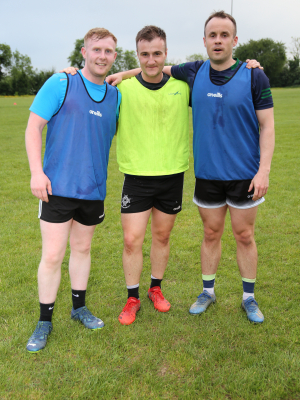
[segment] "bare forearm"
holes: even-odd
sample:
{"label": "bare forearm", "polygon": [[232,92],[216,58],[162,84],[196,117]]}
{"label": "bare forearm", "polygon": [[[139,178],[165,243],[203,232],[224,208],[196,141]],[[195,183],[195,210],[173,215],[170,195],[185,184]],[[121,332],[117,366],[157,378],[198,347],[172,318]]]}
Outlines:
{"label": "bare forearm", "polygon": [[269,174],[270,172],[271,167],[271,163],[274,151],[275,143],[275,136],[274,127],[270,126],[266,127],[261,128],[260,135],[260,165],[259,170]]}
{"label": "bare forearm", "polygon": [[170,76],[172,76],[171,72],[171,68],[173,67],[170,66],[164,66],[163,71],[164,73]]}
{"label": "bare forearm", "polygon": [[36,129],[31,128],[31,129],[27,128],[26,131],[25,136],[25,140],[27,155],[28,157],[31,174],[34,174],[42,172],[42,161],[41,157],[42,145],[42,136],[40,132]]}

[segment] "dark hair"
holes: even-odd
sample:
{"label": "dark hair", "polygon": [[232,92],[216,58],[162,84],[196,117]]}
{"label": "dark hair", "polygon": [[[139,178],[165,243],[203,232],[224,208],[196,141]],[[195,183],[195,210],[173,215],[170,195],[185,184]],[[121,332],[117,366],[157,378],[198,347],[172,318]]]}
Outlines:
{"label": "dark hair", "polygon": [[216,11],[218,12],[213,12],[206,21],[204,27],[204,37],[205,35],[205,29],[208,23],[211,19],[216,18],[228,19],[233,23],[234,27],[234,37],[236,36],[237,30],[236,22],[234,18],[229,14],[228,14],[223,11]]}
{"label": "dark hair", "polygon": [[151,25],[147,26],[146,26],[137,33],[136,40],[136,48],[137,46],[139,41],[144,40],[151,42],[153,39],[157,38],[157,37],[161,39],[165,42],[165,46],[167,46],[166,41],[166,36],[165,32],[161,28]]}

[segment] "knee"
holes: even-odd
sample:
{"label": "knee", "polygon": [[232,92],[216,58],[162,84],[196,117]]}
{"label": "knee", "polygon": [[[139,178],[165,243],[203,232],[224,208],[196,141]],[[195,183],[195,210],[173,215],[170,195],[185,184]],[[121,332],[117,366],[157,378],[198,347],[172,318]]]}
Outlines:
{"label": "knee", "polygon": [[237,242],[238,243],[244,246],[249,246],[253,244],[254,240],[254,232],[250,229],[235,233],[235,238]]}
{"label": "knee", "polygon": [[125,233],[124,236],[124,250],[129,254],[133,253],[134,251],[140,247],[140,244],[138,238],[134,235],[129,233]]}
{"label": "knee", "polygon": [[47,252],[42,255],[42,259],[40,265],[41,265],[48,269],[54,270],[60,267],[61,264],[64,256],[64,254],[60,254],[55,252]]}
{"label": "knee", "polygon": [[161,247],[165,247],[169,245],[170,236],[171,232],[169,231],[158,230],[158,231],[152,232],[152,241],[157,242]]}
{"label": "knee", "polygon": [[89,241],[81,241],[77,239],[70,239],[70,244],[71,252],[74,252],[79,253],[83,255],[87,255],[90,253],[91,247],[91,242]]}
{"label": "knee", "polygon": [[223,230],[216,230],[209,227],[205,227],[204,230],[204,241],[208,243],[216,242],[220,240],[223,232]]}

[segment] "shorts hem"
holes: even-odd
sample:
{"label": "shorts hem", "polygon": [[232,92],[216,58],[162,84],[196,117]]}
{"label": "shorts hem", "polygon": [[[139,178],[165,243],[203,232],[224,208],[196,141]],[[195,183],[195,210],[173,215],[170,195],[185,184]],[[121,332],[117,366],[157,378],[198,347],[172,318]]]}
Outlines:
{"label": "shorts hem", "polygon": [[199,207],[209,209],[215,209],[220,208],[226,205],[228,203],[224,202],[224,204],[222,204],[212,205],[204,204],[198,201],[197,199],[193,198],[193,202]]}
{"label": "shorts hem", "polygon": [[236,209],[248,209],[253,208],[261,204],[265,201],[265,198],[263,196],[261,199],[254,201],[250,200],[253,202],[251,203],[249,202],[242,206],[234,205],[227,202],[228,206],[229,206]]}
{"label": "shorts hem", "polygon": [[38,216],[38,219],[42,220],[49,223],[64,223],[69,221],[74,218],[72,217],[69,218],[69,219],[61,221],[62,220],[56,221],[51,220],[53,221],[51,221],[47,219],[43,218],[40,216]]}

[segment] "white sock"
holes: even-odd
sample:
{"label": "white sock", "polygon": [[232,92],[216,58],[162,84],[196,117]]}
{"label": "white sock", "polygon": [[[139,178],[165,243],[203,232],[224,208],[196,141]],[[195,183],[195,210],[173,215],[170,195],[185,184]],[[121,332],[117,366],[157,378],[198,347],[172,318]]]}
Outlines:
{"label": "white sock", "polygon": [[208,293],[213,295],[214,293],[214,287],[212,288],[203,288],[203,292],[204,290],[208,292]]}
{"label": "white sock", "polygon": [[243,301],[247,300],[249,297],[253,297],[254,299],[254,293],[251,293],[243,292]]}

